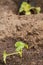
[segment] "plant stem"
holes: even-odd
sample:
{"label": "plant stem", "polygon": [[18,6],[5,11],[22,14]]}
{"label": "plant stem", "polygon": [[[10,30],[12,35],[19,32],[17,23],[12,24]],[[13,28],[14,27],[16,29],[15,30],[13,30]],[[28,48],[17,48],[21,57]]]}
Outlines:
{"label": "plant stem", "polygon": [[19,54],[17,52],[13,53],[7,54],[7,56],[12,56],[10,55]]}

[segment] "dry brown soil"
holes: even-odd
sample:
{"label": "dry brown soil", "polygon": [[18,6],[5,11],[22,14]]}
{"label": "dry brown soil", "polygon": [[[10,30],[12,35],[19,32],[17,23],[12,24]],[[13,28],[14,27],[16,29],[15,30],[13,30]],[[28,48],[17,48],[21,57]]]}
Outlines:
{"label": "dry brown soil", "polygon": [[11,53],[15,51],[15,49],[14,45],[16,41],[20,41],[24,42],[28,44],[30,49],[26,50],[25,48],[23,51],[23,57],[21,58],[17,55],[12,55],[14,56],[7,57],[7,61],[6,65],[43,65],[43,14],[39,14],[31,15],[28,16],[24,15],[22,16],[14,14],[17,13],[14,11],[17,11],[16,5],[17,7],[16,3],[14,8],[14,2],[10,0],[0,0],[0,65],[5,65],[3,61],[3,57],[2,57],[4,49],[5,51],[6,49],[7,53]]}

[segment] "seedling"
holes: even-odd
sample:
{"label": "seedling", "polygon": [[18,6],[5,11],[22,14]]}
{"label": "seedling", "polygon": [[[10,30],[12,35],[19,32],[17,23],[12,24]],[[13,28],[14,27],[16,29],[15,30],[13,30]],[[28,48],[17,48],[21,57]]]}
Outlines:
{"label": "seedling", "polygon": [[[23,14],[28,15],[32,14],[32,10],[34,12],[35,15],[35,11],[37,14],[40,13],[41,9],[40,7],[32,7],[31,5],[26,2],[23,2],[21,5],[19,10],[19,14],[21,14],[22,12]],[[23,13],[24,12],[24,13]]]}
{"label": "seedling", "polygon": [[20,41],[18,43],[17,41],[15,45],[16,49],[15,51],[19,53],[20,57],[22,57],[22,54],[23,48],[27,48],[28,50],[28,45]]}
{"label": "seedling", "polygon": [[19,54],[20,56],[21,57],[22,57],[23,49],[23,48],[27,48],[28,50],[28,45],[20,41],[19,41],[15,43],[15,46],[16,48],[14,53],[7,54],[5,50],[3,53],[3,60],[6,65],[6,59],[7,57],[15,54]]}

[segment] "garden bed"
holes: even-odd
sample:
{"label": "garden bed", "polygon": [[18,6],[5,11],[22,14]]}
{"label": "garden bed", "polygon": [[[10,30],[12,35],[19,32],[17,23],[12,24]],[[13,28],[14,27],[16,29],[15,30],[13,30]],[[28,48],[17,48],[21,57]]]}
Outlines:
{"label": "garden bed", "polygon": [[[28,15],[30,16],[24,15],[22,16],[14,14],[15,12],[14,13],[14,8],[13,7],[15,6],[11,7],[12,4],[11,3],[8,5],[9,4],[5,5],[7,4],[3,5],[2,4],[1,2],[0,7],[0,65],[5,65],[3,61],[3,55],[2,57],[3,54],[4,49],[5,51],[6,49],[7,53],[11,53],[15,51],[15,46],[14,48],[15,42],[20,41],[27,43],[30,48],[31,46],[31,48],[27,50],[25,48],[23,51],[23,57],[21,58],[17,55],[12,55],[14,56],[7,57],[7,61],[6,65],[43,65],[43,14],[42,14]],[[8,1],[11,2],[10,0]]]}

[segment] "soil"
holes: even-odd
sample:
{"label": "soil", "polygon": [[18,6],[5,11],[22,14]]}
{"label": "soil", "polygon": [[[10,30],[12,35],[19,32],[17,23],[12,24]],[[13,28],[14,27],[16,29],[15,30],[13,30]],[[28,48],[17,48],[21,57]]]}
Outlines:
{"label": "soil", "polygon": [[15,46],[14,48],[15,42],[20,41],[24,42],[28,44],[29,48],[28,50],[24,49],[23,50],[23,57],[21,58],[17,55],[12,55],[14,56],[7,57],[7,61],[6,65],[43,65],[43,14],[42,13],[33,15],[25,16],[27,15],[23,15],[19,16],[21,15],[16,15],[17,11],[17,5],[15,4],[14,3],[12,0],[3,0],[5,1],[1,0],[0,1],[0,65],[5,65],[3,61],[3,52],[5,49],[7,53],[11,53],[15,51]]}

